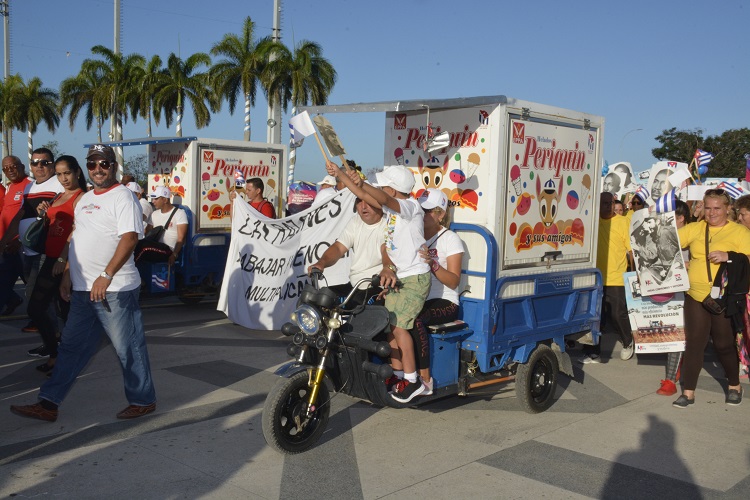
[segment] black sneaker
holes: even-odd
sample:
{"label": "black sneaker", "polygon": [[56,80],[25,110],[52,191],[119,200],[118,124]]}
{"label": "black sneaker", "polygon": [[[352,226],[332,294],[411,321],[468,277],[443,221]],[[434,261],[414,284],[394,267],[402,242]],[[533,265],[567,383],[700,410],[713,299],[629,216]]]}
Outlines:
{"label": "black sneaker", "polygon": [[48,349],[46,349],[44,345],[42,345],[38,347],[27,351],[27,354],[32,357],[47,357],[51,354],[50,353]]}
{"label": "black sneaker", "polygon": [[403,403],[411,402],[411,400],[425,391],[425,386],[419,378],[418,378],[416,382],[412,382],[404,380],[407,383],[402,386],[400,385],[398,392],[395,391],[391,394],[394,400]]}
{"label": "black sneaker", "polygon": [[690,405],[694,404],[694,397],[693,399],[689,399],[684,395],[680,395],[678,399],[673,402],[672,405],[677,408],[686,408]]}
{"label": "black sneaker", "polygon": [[743,391],[741,387],[740,390],[729,389],[728,394],[726,398],[726,404],[733,406],[740,406],[742,400]]}

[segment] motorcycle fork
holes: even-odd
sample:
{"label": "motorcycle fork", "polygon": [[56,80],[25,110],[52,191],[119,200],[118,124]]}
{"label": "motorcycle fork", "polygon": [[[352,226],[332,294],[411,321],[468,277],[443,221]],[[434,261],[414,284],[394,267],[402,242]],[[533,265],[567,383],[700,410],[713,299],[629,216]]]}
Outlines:
{"label": "motorcycle fork", "polygon": [[[325,368],[325,364],[330,352],[330,348],[327,346],[320,358],[318,366],[312,369],[309,373],[309,380],[310,392],[308,400],[308,406],[307,411],[309,416],[314,412],[316,408],[315,404],[317,400],[320,385],[324,383]],[[329,328],[327,336],[327,339],[329,346],[332,341],[335,329]]]}

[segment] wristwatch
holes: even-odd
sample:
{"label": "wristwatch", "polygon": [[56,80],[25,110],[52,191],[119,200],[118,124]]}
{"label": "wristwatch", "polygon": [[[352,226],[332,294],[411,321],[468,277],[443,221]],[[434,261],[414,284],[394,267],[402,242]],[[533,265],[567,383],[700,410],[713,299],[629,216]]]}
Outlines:
{"label": "wristwatch", "polygon": [[106,271],[104,271],[98,276],[104,278],[110,281],[114,278],[113,277],[109,275]]}
{"label": "wristwatch", "polygon": [[57,260],[57,262],[62,263],[66,263],[66,259],[62,258],[63,257],[58,257]]}
{"label": "wristwatch", "polygon": [[392,272],[396,273],[397,271],[396,265],[390,264],[387,266]]}

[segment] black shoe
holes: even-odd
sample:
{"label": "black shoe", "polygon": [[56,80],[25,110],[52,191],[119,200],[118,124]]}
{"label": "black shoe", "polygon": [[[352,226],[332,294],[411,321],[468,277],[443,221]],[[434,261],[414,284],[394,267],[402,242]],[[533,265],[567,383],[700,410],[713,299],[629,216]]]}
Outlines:
{"label": "black shoe", "polygon": [[12,314],[18,306],[19,307],[24,301],[14,294],[10,298],[6,304],[6,307],[1,316],[8,316]]}
{"label": "black shoe", "polygon": [[400,391],[391,393],[392,398],[398,402],[407,403],[424,392],[426,387],[418,377],[416,382],[412,382],[404,380],[407,383],[402,386],[399,383]]}
{"label": "black shoe", "polygon": [[42,345],[38,347],[27,351],[27,354],[32,357],[47,357],[50,355],[50,351],[43,345]]}
{"label": "black shoe", "polygon": [[673,406],[677,408],[686,408],[690,405],[694,404],[694,398],[692,399],[688,399],[685,395],[681,395],[678,399],[673,402]]}
{"label": "black shoe", "polygon": [[36,369],[37,370],[43,373],[47,373],[52,371],[55,365],[51,365],[46,362],[37,366]]}
{"label": "black shoe", "polygon": [[742,403],[743,390],[741,387],[739,391],[734,389],[729,389],[728,394],[726,398],[726,404],[733,406],[738,406]]}

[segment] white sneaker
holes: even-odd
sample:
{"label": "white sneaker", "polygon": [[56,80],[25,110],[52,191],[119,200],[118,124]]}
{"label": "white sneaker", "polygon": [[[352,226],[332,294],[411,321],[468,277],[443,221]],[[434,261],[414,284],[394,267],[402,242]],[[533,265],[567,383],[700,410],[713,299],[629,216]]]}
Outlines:
{"label": "white sneaker", "polygon": [[631,345],[626,348],[627,347],[623,347],[620,353],[620,356],[621,360],[628,360],[632,358],[634,354],[634,342],[631,341]]}
{"label": "white sneaker", "polygon": [[579,360],[580,363],[585,364],[597,364],[601,363],[601,359],[599,355],[593,354],[584,354]]}
{"label": "white sneaker", "polygon": [[422,395],[432,395],[433,393],[433,389],[434,379],[431,378],[429,383],[422,380],[425,389]]}

